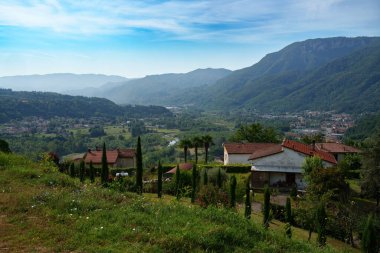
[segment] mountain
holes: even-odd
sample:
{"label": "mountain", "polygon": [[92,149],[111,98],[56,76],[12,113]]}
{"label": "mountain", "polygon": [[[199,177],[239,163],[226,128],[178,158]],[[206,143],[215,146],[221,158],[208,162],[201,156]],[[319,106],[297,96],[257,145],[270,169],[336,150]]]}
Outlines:
{"label": "mountain", "polygon": [[107,83],[114,82],[121,82],[129,80],[124,77],[111,75],[111,76],[104,75],[98,74],[81,74],[59,73],[54,74],[36,75],[10,76],[0,77],[0,88],[5,88],[20,91],[38,91],[61,92],[65,92],[71,90],[75,90],[79,88],[92,87],[99,87]]}
{"label": "mountain", "polygon": [[13,119],[20,119],[33,116],[44,118],[59,117],[82,118],[87,118],[98,117],[112,119],[123,116],[130,118],[156,117],[169,116],[173,115],[170,111],[163,107],[157,106],[122,106],[118,105],[113,102],[103,98],[90,98],[78,96],[61,95],[57,93],[43,92],[24,92],[0,89],[0,122],[6,122]]}
{"label": "mountain", "polygon": [[199,69],[183,74],[167,74],[146,76],[145,78],[131,80],[120,84],[112,89],[103,92],[101,95],[118,103],[143,104],[156,104],[167,105],[166,99],[178,95],[183,94],[186,89],[196,87],[201,87],[213,84],[218,80],[229,75],[232,71],[225,69]]}
{"label": "mountain", "polygon": [[380,38],[376,37],[372,38],[365,37],[351,38],[333,38],[308,40],[294,43],[275,53],[269,54],[256,64],[250,67],[235,71],[208,87],[195,90],[188,90],[186,95],[176,97],[167,100],[186,104],[191,102],[200,106],[209,108],[226,109],[246,107],[267,111],[293,111],[309,109],[334,110],[351,112],[355,111],[380,110],[380,106],[376,99],[380,97],[379,84],[379,58],[378,51],[380,44]]}

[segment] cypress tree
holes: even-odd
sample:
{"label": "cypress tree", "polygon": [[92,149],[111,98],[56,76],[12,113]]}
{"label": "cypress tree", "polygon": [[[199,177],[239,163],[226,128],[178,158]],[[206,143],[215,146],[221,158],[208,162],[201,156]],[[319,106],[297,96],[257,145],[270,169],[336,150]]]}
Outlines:
{"label": "cypress tree", "polygon": [[236,187],[237,183],[236,181],[236,177],[234,175],[231,177],[230,184],[230,207],[233,208],[236,206]]}
{"label": "cypress tree", "polygon": [[268,187],[266,186],[264,190],[264,198],[263,215],[263,224],[266,229],[269,227],[269,223],[270,207],[270,192]]}
{"label": "cypress tree", "polygon": [[103,143],[102,158],[102,168],[101,175],[102,173],[101,179],[101,183],[104,185],[102,186],[107,186],[109,175],[108,163],[106,153],[106,147],[105,143]]}
{"label": "cypress tree", "polygon": [[159,160],[158,167],[158,174],[157,189],[158,198],[161,198],[162,196],[162,167],[160,162]]}
{"label": "cypress tree", "polygon": [[80,176],[80,182],[84,182],[85,178],[85,165],[83,159],[80,163],[80,172],[79,170]]}
{"label": "cypress tree", "polygon": [[204,169],[203,184],[206,185],[208,184],[208,179],[207,170],[205,167]]}
{"label": "cypress tree", "polygon": [[248,178],[246,185],[246,192],[245,209],[245,217],[248,219],[252,218],[251,217],[251,204],[250,189],[251,191],[250,187],[250,183]]}
{"label": "cypress tree", "polygon": [[138,194],[142,194],[143,186],[143,179],[142,181],[143,173],[142,157],[141,144],[141,140],[140,136],[138,136],[136,154],[136,191]]}
{"label": "cypress tree", "polygon": [[71,163],[70,166],[70,176],[74,178],[75,176],[75,167],[74,163]]}
{"label": "cypress tree", "polygon": [[363,253],[377,253],[379,249],[379,247],[376,236],[376,229],[374,225],[373,216],[374,215],[370,214],[367,219],[361,242],[362,250]]}
{"label": "cypress tree", "polygon": [[89,170],[90,174],[90,178],[92,184],[93,183],[95,182],[95,172],[92,161],[90,161],[89,169],[90,171]]}
{"label": "cypress tree", "polygon": [[285,224],[285,232],[286,236],[290,239],[292,236],[291,224],[288,222]]}
{"label": "cypress tree", "polygon": [[195,201],[196,190],[197,176],[197,169],[196,164],[193,164],[192,173],[192,188],[191,199],[191,203],[194,203]]}
{"label": "cypress tree", "polygon": [[217,182],[218,188],[221,188],[222,186],[222,179],[221,170],[220,167],[218,173],[217,178]]}
{"label": "cypress tree", "polygon": [[287,223],[292,224],[293,220],[292,222],[292,214],[291,205],[291,201],[289,197],[287,197],[286,201],[285,214],[285,218],[286,222],[289,222]]}
{"label": "cypress tree", "polygon": [[317,216],[316,214],[317,222],[317,230],[318,234],[317,241],[318,245],[321,247],[325,246],[326,242],[326,229],[327,217],[324,205],[324,203],[322,203],[318,206],[317,211]]}
{"label": "cypress tree", "polygon": [[177,163],[175,179],[176,183],[175,185],[176,187],[176,193],[177,201],[180,197],[180,185],[181,183],[180,176],[181,178],[179,166]]}

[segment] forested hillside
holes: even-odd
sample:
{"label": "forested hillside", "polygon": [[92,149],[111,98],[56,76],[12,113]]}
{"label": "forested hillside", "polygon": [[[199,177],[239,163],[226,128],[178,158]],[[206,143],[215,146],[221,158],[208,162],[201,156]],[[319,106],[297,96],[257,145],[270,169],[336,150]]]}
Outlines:
{"label": "forested hillside", "polygon": [[170,111],[163,107],[155,106],[120,106],[106,99],[100,98],[91,98],[76,96],[63,95],[55,93],[39,92],[15,92],[11,90],[0,89],[0,122],[5,122],[10,120],[33,116],[45,118],[58,117],[83,118],[100,117],[111,119],[120,116],[137,117],[141,118],[145,116],[151,117],[155,115],[158,117],[165,115],[171,115]]}

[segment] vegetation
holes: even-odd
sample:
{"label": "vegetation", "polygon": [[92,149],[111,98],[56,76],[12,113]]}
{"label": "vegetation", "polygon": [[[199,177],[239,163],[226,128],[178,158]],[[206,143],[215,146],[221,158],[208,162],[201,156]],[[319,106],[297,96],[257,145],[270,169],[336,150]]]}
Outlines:
{"label": "vegetation", "polygon": [[230,208],[235,208],[236,206],[236,187],[237,183],[236,178],[234,175],[230,178]]}
{"label": "vegetation", "polygon": [[250,190],[251,192],[250,183],[248,179],[246,185],[246,189],[245,206],[245,217],[248,219],[252,218],[251,217],[252,208],[251,205],[251,201]]}
{"label": "vegetation", "polygon": [[270,191],[268,187],[265,187],[264,192],[264,197],[263,214],[263,225],[266,230],[269,226],[270,218]]}
{"label": "vegetation", "polygon": [[208,154],[210,146],[214,144],[211,136],[209,135],[205,135],[203,136],[202,137],[202,141],[204,145],[205,153],[205,164],[207,164],[208,160]]}
{"label": "vegetation", "polygon": [[103,186],[107,186],[109,177],[109,171],[107,157],[106,152],[107,152],[105,143],[103,143],[102,156],[102,162],[101,177],[101,181],[103,185]]}
{"label": "vegetation", "polygon": [[192,186],[191,199],[191,203],[194,203],[195,201],[196,194],[197,182],[198,174],[197,176],[198,172],[197,174],[197,168],[196,164],[193,164],[192,171]]}
{"label": "vegetation", "polygon": [[162,178],[163,172],[161,163],[159,160],[157,168],[158,172],[157,171],[158,176],[157,183],[157,190],[158,198],[161,198],[162,196]]}
{"label": "vegetation", "polygon": [[94,183],[95,181],[95,169],[94,169],[92,161],[90,161],[89,168],[89,174],[91,183]]}
{"label": "vegetation", "polygon": [[11,151],[9,147],[9,144],[4,140],[0,139],[0,152],[8,153],[12,152]]}
{"label": "vegetation", "polygon": [[81,182],[84,182],[85,178],[85,164],[83,160],[80,162],[79,173],[79,177]]}
{"label": "vegetation", "polygon": [[364,232],[362,238],[362,252],[369,253],[374,253],[378,252],[380,246],[378,240],[377,242],[376,234],[376,230],[374,224],[373,216],[371,215],[369,215],[365,225]]}
{"label": "vegetation", "polygon": [[253,123],[255,124],[246,125],[242,125],[230,139],[230,141],[237,142],[247,141],[248,142],[263,142],[276,143],[280,141],[279,135],[276,131],[276,130],[270,127],[267,127],[263,126],[259,123]]}
{"label": "vegetation", "polygon": [[142,194],[143,188],[143,170],[142,157],[141,142],[140,135],[137,140],[136,157],[136,192],[140,194]]}

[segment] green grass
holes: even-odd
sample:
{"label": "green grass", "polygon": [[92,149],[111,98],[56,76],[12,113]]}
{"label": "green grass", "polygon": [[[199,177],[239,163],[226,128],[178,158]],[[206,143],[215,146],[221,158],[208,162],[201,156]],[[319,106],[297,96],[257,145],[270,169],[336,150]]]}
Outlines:
{"label": "green grass", "polygon": [[139,196],[133,193],[122,193],[100,187],[98,184],[81,184],[78,179],[73,179],[56,171],[50,164],[35,164],[22,157],[0,153],[0,227],[6,229],[0,229],[0,249],[11,252],[201,252],[205,251],[212,252],[335,252],[331,247],[320,249],[299,239],[290,240],[285,237],[280,224],[276,230],[275,222],[267,232],[261,226],[259,216],[249,221],[243,218],[239,211],[211,207],[204,209],[190,203],[188,199],[177,201],[171,196],[166,196],[162,199],[157,199],[155,194],[146,194]]}

